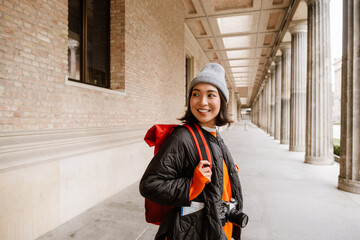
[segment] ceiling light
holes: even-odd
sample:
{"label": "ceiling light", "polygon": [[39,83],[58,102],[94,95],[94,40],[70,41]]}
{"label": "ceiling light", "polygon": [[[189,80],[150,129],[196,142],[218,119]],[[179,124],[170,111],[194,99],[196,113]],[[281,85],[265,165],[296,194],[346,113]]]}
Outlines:
{"label": "ceiling light", "polygon": [[229,59],[242,58],[249,58],[254,57],[253,51],[245,49],[247,50],[240,50],[226,51],[226,53]]}
{"label": "ceiling light", "polygon": [[251,65],[251,61],[249,60],[230,60],[229,63],[231,67],[238,66],[249,66]]}
{"label": "ceiling light", "polygon": [[250,47],[251,45],[251,36],[247,35],[243,36],[225,37],[223,39],[222,37],[225,48],[235,48],[244,47],[242,48]]}
{"label": "ceiling light", "polygon": [[252,23],[252,15],[244,15],[240,16],[236,16],[228,17],[217,18],[218,25],[221,33],[222,34],[234,33],[247,32],[251,31]]}
{"label": "ceiling light", "polygon": [[243,73],[239,72],[241,73],[234,73],[232,74],[234,78],[241,77],[247,77],[251,76],[251,73],[245,73],[241,72]]}
{"label": "ceiling light", "polygon": [[251,70],[251,68],[247,67],[233,67],[235,68],[231,68],[231,71],[234,73],[240,72],[244,73],[252,71]]}

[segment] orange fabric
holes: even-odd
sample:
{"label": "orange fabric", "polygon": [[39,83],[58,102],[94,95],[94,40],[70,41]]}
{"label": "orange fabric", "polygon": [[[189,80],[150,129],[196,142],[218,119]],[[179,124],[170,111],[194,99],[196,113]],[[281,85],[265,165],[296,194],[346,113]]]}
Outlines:
{"label": "orange fabric", "polygon": [[[226,165],[225,160],[223,160],[223,191],[222,200],[226,201],[230,201],[230,200],[232,197],[232,193],[231,184],[229,176],[228,169]],[[227,239],[231,240],[233,228],[233,224],[229,222],[223,226],[223,229],[227,237]],[[209,132],[212,134],[216,137],[216,132]]]}
{"label": "orange fabric", "polygon": [[190,201],[196,198],[203,190],[205,186],[209,181],[201,172],[199,169],[199,168],[196,167],[192,178],[191,181],[189,199]]}
{"label": "orange fabric", "polygon": [[[230,180],[228,172],[228,169],[224,160],[223,161],[223,191],[222,200],[226,201],[230,201],[232,197],[232,192]],[[233,224],[229,222],[223,226],[224,231],[228,239],[231,240],[232,233],[233,229]]]}

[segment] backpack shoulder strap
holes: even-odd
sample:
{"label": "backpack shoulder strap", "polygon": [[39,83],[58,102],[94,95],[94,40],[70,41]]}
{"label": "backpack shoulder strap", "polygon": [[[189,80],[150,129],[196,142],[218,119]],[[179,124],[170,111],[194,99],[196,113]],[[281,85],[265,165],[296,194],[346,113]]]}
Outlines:
{"label": "backpack shoulder strap", "polygon": [[200,160],[208,160],[210,163],[210,168],[212,168],[212,156],[208,145],[200,127],[196,124],[192,125],[184,124],[185,127],[187,127],[193,137],[195,144],[196,147],[199,154]]}

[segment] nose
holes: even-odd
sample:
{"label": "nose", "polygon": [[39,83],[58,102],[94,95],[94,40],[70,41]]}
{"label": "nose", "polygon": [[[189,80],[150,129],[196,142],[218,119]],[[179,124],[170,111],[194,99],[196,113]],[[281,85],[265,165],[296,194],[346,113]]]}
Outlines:
{"label": "nose", "polygon": [[206,96],[202,96],[201,99],[200,104],[203,106],[208,104],[208,101]]}

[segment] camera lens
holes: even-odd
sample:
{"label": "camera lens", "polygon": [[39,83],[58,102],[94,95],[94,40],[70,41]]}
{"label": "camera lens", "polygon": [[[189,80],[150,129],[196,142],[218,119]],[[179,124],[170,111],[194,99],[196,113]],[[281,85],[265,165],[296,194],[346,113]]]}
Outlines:
{"label": "camera lens", "polygon": [[229,215],[229,221],[234,224],[238,226],[239,227],[244,228],[247,224],[249,219],[247,215],[240,211],[232,211]]}

